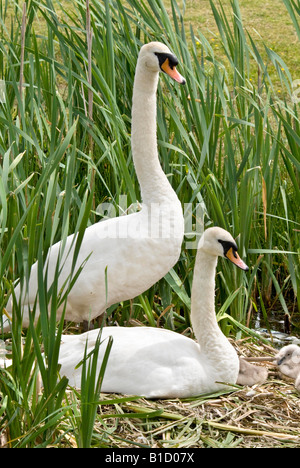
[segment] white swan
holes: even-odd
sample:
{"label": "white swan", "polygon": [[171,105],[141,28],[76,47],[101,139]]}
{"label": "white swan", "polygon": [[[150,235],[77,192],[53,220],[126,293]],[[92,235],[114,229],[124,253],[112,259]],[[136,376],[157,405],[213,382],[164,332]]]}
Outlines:
{"label": "white swan", "polygon": [[[215,274],[218,256],[226,257],[245,271],[249,267],[238,257],[236,243],[230,234],[222,229],[215,227],[206,230],[200,240],[195,265],[191,301],[191,320],[194,332],[198,342],[177,333],[164,329],[144,327],[127,328],[121,327],[105,327],[102,331],[100,350],[98,361],[98,371],[100,368],[108,337],[112,335],[113,343],[101,388],[103,392],[113,392],[125,394],[132,394],[155,398],[187,397],[227,388],[226,383],[236,383],[239,372],[239,360],[236,352],[218,326],[215,313],[214,301],[215,293]],[[63,335],[59,358],[61,368],[60,373],[68,378],[70,385],[80,388],[81,382],[81,367],[75,368],[83,358],[86,344],[88,353],[94,349],[99,330],[93,330],[80,335]]]}
{"label": "white swan", "polygon": [[[100,315],[111,305],[137,296],[149,288],[169,271],[179,258],[184,232],[184,222],[181,204],[162,169],[158,158],[156,128],[156,94],[160,69],[182,84],[186,82],[176,69],[178,60],[164,44],[154,42],[143,46],[140,51],[137,63],[133,92],[132,121],[132,153],[143,202],[141,211],[136,213],[107,220],[88,227],[85,232],[75,267],[75,272],[86,261],[84,268],[68,296],[65,318],[74,322],[88,321]],[[27,292],[23,291],[21,299],[23,315],[23,327],[29,326],[29,314],[28,309],[32,309],[37,296],[38,286],[38,270],[36,262],[32,267]],[[74,236],[70,235],[67,239],[60,263],[61,269],[58,284],[58,291],[62,288],[70,276],[74,249]],[[48,288],[52,284],[61,247],[61,241],[52,246],[47,257],[48,279]],[[3,332],[10,329],[10,321],[3,316]],[[10,317],[12,312],[12,304],[9,300],[6,310]],[[15,290],[16,300],[20,300],[20,287],[16,286]],[[57,311],[57,320],[61,316],[63,305]],[[39,314],[39,306],[37,302],[36,319]]]}

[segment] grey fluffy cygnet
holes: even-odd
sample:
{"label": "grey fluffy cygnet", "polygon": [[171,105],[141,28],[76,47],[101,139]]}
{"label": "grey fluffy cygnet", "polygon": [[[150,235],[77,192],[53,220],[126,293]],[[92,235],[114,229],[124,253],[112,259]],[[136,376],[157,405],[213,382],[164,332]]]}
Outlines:
{"label": "grey fluffy cygnet", "polygon": [[268,370],[261,366],[256,366],[246,361],[241,357],[239,358],[240,366],[239,373],[237,383],[238,385],[249,386],[258,385],[263,383],[267,380],[268,376]]}
{"label": "grey fluffy cygnet", "polygon": [[281,349],[276,356],[276,360],[279,370],[282,374],[291,378],[295,380],[295,386],[298,391],[300,391],[300,347],[294,344],[286,346]]}

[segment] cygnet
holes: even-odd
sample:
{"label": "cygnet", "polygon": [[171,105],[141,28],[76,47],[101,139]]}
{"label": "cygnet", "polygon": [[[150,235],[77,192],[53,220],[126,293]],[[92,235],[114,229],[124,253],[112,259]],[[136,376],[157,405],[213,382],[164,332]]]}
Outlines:
{"label": "cygnet", "polygon": [[292,344],[282,348],[276,356],[276,361],[280,371],[282,374],[296,380],[300,373],[300,347],[294,344]]}
{"label": "cygnet", "polygon": [[247,361],[240,357],[239,359],[240,365],[239,373],[237,383],[239,385],[247,386],[251,386],[264,383],[268,377],[268,370],[261,366],[256,366]]}
{"label": "cygnet", "polygon": [[295,386],[296,390],[300,392],[300,347],[294,344],[283,347],[276,356],[277,364],[281,373],[285,376],[295,379]]}

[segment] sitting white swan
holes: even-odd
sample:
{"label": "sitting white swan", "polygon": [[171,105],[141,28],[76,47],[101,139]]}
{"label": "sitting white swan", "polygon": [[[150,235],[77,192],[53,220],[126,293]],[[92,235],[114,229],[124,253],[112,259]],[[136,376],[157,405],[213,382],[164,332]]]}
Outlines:
{"label": "sitting white swan", "polygon": [[[236,384],[239,372],[239,360],[235,350],[221,331],[217,323],[214,304],[215,290],[215,275],[218,256],[226,257],[243,270],[249,269],[238,255],[236,243],[229,233],[220,228],[208,228],[200,239],[195,264],[191,301],[191,320],[194,332],[198,342],[177,333],[164,329],[144,327],[127,328],[121,327],[104,327],[102,332],[98,366],[99,371],[106,346],[108,336],[112,336],[113,342],[101,389],[105,392],[139,395],[152,398],[188,397],[227,388],[226,383]],[[70,385],[81,388],[81,367],[75,368],[83,358],[86,344],[88,353],[94,349],[99,330],[93,330],[80,335],[63,335],[59,358],[61,366],[60,374],[68,378]]]}
{"label": "sitting white swan", "polygon": [[[84,262],[84,267],[68,296],[65,319],[77,322],[88,321],[102,314],[110,305],[136,297],[162,278],[172,268],[179,258],[184,232],[184,222],[181,204],[162,169],[158,157],[156,127],[156,96],[159,72],[162,71],[183,85],[185,81],[175,68],[179,61],[164,44],[154,42],[143,46],[140,51],[137,63],[133,91],[132,120],[132,154],[143,202],[141,211],[125,216],[114,218],[94,224],[86,229],[75,267],[76,272]],[[64,287],[71,273],[74,249],[74,235],[69,235],[62,254],[60,241],[50,248],[46,262],[47,268],[48,289],[54,280],[58,256],[62,255],[60,262],[61,271],[58,282],[58,290]],[[38,267],[36,262],[32,267],[27,290],[21,293],[19,285],[14,290],[17,302],[21,299],[24,327],[29,327],[29,310],[32,309],[37,298],[36,320],[39,314],[38,293]],[[3,331],[10,330],[10,320],[3,317]],[[9,317],[12,313],[12,304],[10,299],[6,308]],[[57,311],[57,320],[61,317],[64,304]]]}

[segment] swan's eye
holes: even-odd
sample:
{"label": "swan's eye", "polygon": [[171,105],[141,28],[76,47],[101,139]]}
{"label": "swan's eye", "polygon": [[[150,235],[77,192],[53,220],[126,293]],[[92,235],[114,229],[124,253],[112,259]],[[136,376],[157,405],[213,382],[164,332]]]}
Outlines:
{"label": "swan's eye", "polygon": [[175,55],[167,53],[163,53],[155,52],[155,54],[158,58],[160,68],[164,71],[162,67],[166,62],[167,61],[169,67],[170,67],[172,71],[178,64],[179,63],[177,58]]}
{"label": "swan's eye", "polygon": [[232,252],[235,258],[237,258],[237,245],[232,242],[228,241],[224,241],[220,239],[218,241],[223,247],[224,252],[224,256],[227,256],[228,251],[231,249],[232,249]]}
{"label": "swan's eye", "polygon": [[178,61],[177,57],[172,54],[166,53],[158,53],[158,52],[154,54],[158,57],[159,65],[160,69],[169,76],[176,81],[181,84],[184,85],[186,81],[185,80],[176,69],[177,64],[178,66]]}

